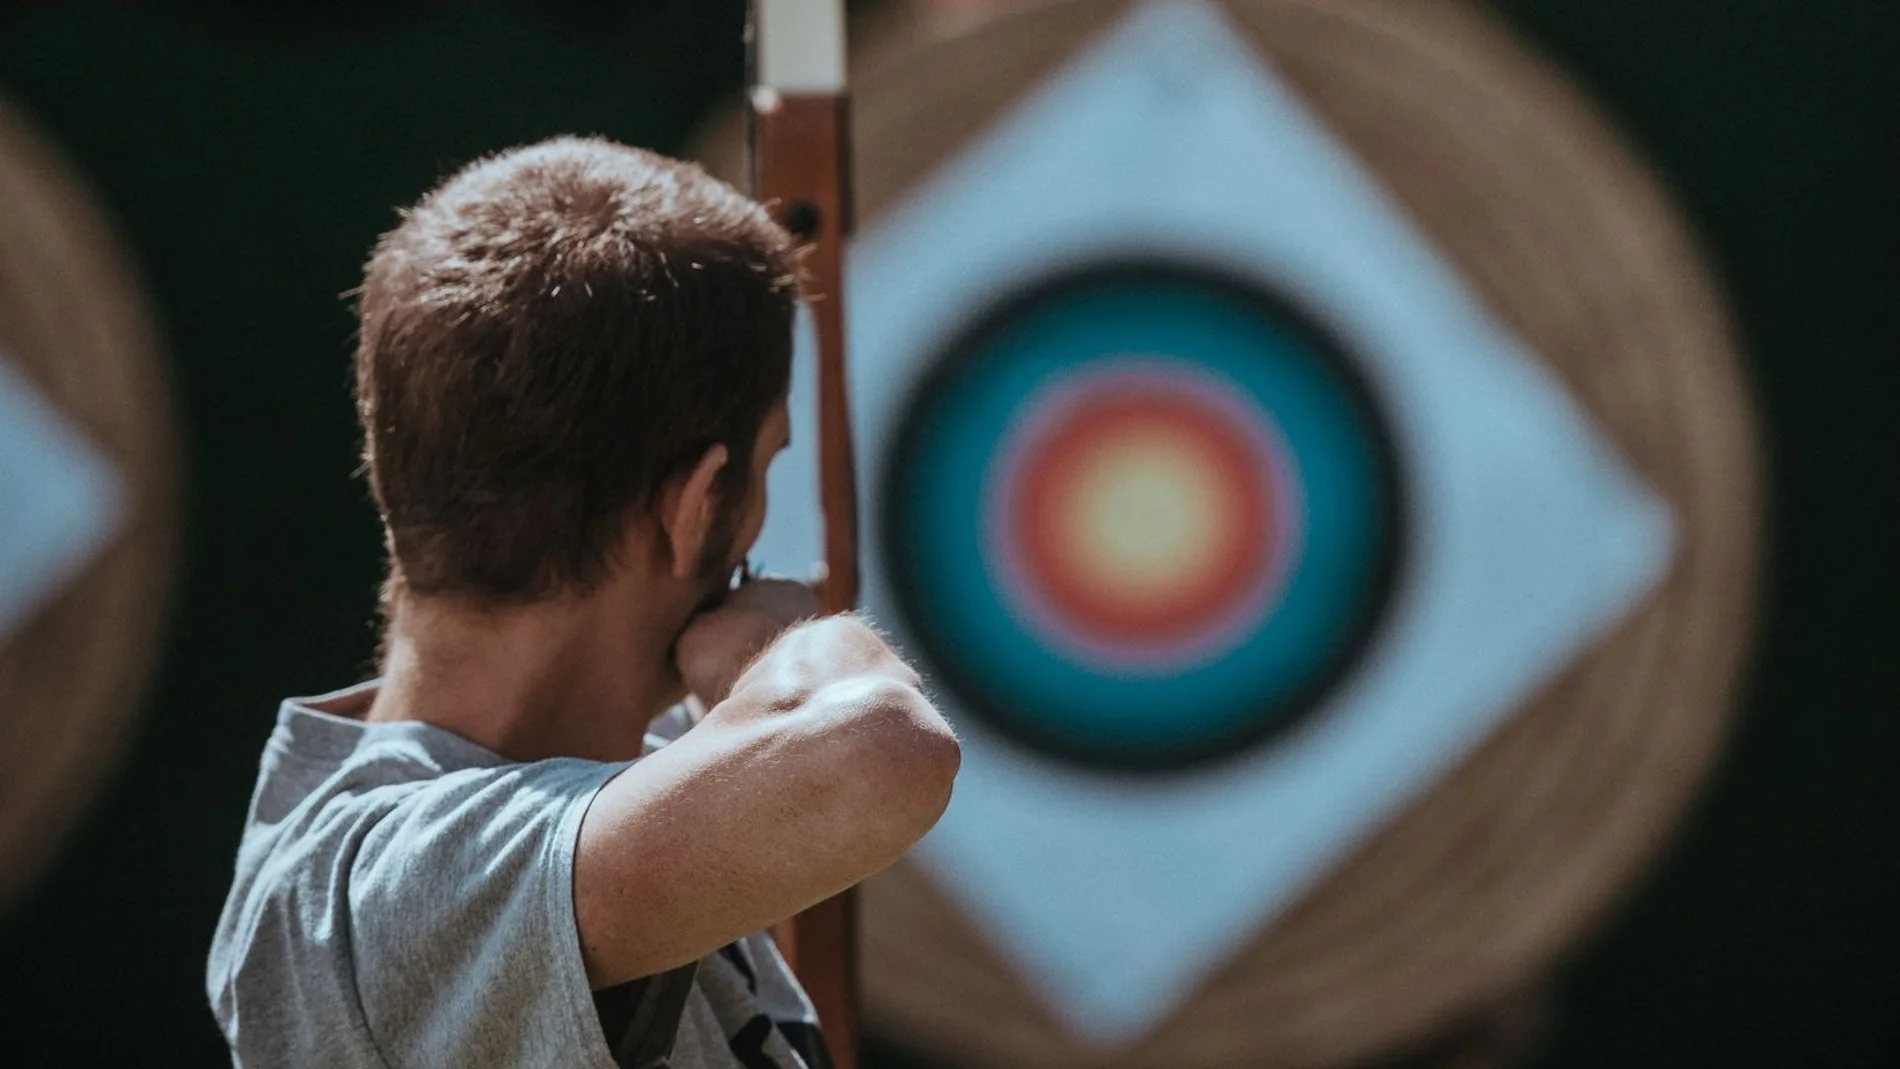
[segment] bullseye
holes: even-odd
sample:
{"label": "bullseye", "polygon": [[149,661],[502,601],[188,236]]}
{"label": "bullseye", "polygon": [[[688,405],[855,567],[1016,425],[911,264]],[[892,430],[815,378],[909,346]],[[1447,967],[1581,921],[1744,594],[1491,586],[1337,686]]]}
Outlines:
{"label": "bullseye", "polygon": [[1179,266],[1128,265],[1083,270],[1026,290],[951,341],[904,411],[885,475],[880,546],[904,624],[934,676],[985,722],[1033,747],[1091,766],[1169,768],[1229,755],[1296,722],[1359,653],[1385,605],[1395,556],[1396,476],[1381,420],[1339,345],[1288,304],[1256,284]]}
{"label": "bullseye", "polygon": [[1230,640],[1265,608],[1265,596],[1288,558],[1298,517],[1282,447],[1273,444],[1261,417],[1224,398],[1219,382],[1201,382],[1177,368],[1114,368],[1087,376],[1039,406],[1040,417],[998,454],[1003,488],[990,503],[1005,588],[1028,616],[1094,659],[1166,663]]}

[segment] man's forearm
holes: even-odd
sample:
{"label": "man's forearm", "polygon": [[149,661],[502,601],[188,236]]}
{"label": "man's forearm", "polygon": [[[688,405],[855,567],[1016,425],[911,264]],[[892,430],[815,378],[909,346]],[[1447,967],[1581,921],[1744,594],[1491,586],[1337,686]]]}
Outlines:
{"label": "man's forearm", "polygon": [[731,694],[679,741],[636,763],[604,788],[583,823],[575,888],[577,917],[590,977],[598,986],[650,974],[710,952],[740,934],[777,922],[883,868],[926,832],[947,805],[960,757],[952,730],[922,694],[917,677],[861,619],[834,617],[798,625],[779,638],[741,675]]}

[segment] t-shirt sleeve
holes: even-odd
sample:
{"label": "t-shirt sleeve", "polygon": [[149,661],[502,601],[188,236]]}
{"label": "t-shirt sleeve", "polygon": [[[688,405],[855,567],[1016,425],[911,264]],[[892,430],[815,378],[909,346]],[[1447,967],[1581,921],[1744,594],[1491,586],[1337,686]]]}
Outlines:
{"label": "t-shirt sleeve", "polygon": [[458,772],[400,792],[364,838],[348,874],[351,957],[363,1014],[371,1036],[391,1069],[455,1065],[560,1066],[612,1065],[594,1011],[579,946],[572,896],[575,847],[581,820],[598,789],[623,767],[570,759]]}

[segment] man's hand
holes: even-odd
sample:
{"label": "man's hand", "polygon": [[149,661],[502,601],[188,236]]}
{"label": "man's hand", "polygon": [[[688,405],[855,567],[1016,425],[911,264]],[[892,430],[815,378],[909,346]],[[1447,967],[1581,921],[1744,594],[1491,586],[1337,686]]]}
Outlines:
{"label": "man's hand", "polygon": [[675,664],[688,689],[708,710],[723,701],[747,665],[782,633],[796,623],[822,615],[822,607],[814,591],[804,583],[775,579],[763,579],[741,585],[714,609],[692,618],[675,645]]}

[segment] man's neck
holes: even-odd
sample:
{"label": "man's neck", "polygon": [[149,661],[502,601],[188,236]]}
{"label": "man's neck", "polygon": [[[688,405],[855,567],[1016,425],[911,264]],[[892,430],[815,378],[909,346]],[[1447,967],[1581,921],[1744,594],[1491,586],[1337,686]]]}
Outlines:
{"label": "man's neck", "polygon": [[628,610],[627,599],[611,588],[586,597],[499,608],[432,599],[406,599],[391,616],[382,683],[365,718],[369,720],[419,720],[453,732],[506,757],[524,761],[562,756],[626,761],[640,755],[648,723],[680,697],[670,653],[676,623]]}

